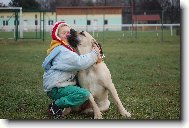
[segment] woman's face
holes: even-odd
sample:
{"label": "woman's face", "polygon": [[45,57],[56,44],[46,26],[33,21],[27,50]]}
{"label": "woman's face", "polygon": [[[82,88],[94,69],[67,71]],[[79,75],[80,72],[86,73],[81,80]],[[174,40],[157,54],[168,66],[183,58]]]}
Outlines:
{"label": "woman's face", "polygon": [[58,35],[61,39],[62,40],[68,39],[67,38],[70,34],[70,28],[67,26],[62,26],[59,28]]}

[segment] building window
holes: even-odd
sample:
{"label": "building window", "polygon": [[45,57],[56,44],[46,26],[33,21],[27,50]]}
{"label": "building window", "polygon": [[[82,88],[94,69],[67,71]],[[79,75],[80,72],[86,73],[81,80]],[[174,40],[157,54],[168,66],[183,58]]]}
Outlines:
{"label": "building window", "polygon": [[74,24],[76,24],[76,20],[74,20]]}
{"label": "building window", "polygon": [[91,21],[89,20],[87,20],[87,25],[91,25]]}
{"label": "building window", "polygon": [[104,25],[107,25],[108,24],[108,20],[104,20]]}
{"label": "building window", "polygon": [[38,21],[36,19],[35,21],[35,25],[38,25]]}
{"label": "building window", "polygon": [[6,23],[4,22],[6,21],[3,21],[3,25],[4,27]]}
{"label": "building window", "polygon": [[8,19],[6,22],[4,19],[3,24],[3,26],[8,26]]}
{"label": "building window", "polygon": [[37,14],[35,14],[35,18],[37,19]]}
{"label": "building window", "polygon": [[53,25],[53,20],[49,20],[48,23],[48,25]]}

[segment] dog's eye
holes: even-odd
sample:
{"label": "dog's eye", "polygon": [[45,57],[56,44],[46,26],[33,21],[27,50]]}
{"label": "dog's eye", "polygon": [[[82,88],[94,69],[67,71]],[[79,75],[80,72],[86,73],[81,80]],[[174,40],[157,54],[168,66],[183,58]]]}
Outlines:
{"label": "dog's eye", "polygon": [[85,31],[81,31],[80,34],[81,35],[85,36],[86,37],[85,33],[83,32]]}

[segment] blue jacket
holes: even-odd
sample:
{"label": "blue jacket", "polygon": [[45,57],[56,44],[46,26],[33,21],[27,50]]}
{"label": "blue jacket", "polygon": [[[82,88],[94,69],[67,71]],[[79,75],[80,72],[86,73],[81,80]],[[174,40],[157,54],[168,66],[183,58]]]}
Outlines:
{"label": "blue jacket", "polygon": [[90,53],[82,55],[79,56],[77,53],[73,52],[61,45],[59,45],[51,51],[51,52],[45,59],[42,65],[45,71],[43,77],[43,83],[44,89],[45,91],[49,91],[54,87],[64,87],[70,85],[74,85],[76,84],[76,80],[75,77],[77,73],[77,71],[86,69],[95,63],[97,59],[97,54],[95,50],[92,50]]}

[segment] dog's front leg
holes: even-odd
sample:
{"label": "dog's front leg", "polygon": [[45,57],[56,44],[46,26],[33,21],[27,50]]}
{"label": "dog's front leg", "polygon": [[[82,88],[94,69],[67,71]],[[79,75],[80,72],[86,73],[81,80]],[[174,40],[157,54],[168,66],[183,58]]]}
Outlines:
{"label": "dog's front leg", "polygon": [[91,104],[93,108],[94,114],[94,119],[102,119],[102,113],[101,113],[99,108],[96,103],[92,95],[93,94],[90,94],[89,99]]}
{"label": "dog's front leg", "polygon": [[115,103],[119,110],[121,114],[121,115],[129,117],[131,117],[131,115],[123,106],[118,95],[115,87],[113,83],[111,84],[107,87],[111,94]]}

